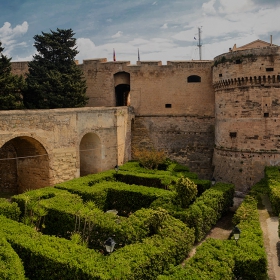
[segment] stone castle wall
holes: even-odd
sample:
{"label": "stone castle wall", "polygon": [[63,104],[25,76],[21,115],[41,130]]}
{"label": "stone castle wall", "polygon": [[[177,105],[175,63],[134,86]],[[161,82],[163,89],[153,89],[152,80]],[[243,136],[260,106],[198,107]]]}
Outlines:
{"label": "stone castle wall", "polygon": [[213,70],[213,83],[215,90],[215,144],[214,159],[213,163],[215,167],[214,175],[217,180],[222,180],[235,183],[238,189],[245,190],[263,177],[264,166],[277,165],[280,159],[280,118],[280,104],[279,100],[280,92],[280,49],[277,47],[266,47],[266,48],[238,51],[222,55],[215,58]]}
{"label": "stone castle wall", "polygon": [[[151,147],[164,150],[168,157],[190,166],[191,170],[198,172],[202,178],[211,178],[212,174],[211,160],[214,146],[214,91],[212,85],[212,61],[184,61],[168,62],[165,66],[159,61],[138,61],[137,66],[125,61],[107,62],[105,58],[98,60],[85,60],[79,67],[83,70],[88,86],[87,94],[90,98],[89,105],[94,106],[116,106],[115,87],[122,82],[130,85],[129,104],[134,108],[135,120],[132,130],[132,147]],[[200,78],[200,82],[187,81],[190,76],[196,76]]]}
{"label": "stone castle wall", "polygon": [[12,193],[21,192],[27,189],[34,189],[55,184],[64,181],[79,177],[79,176],[111,169],[117,164],[121,165],[130,159],[131,150],[131,120],[133,116],[128,107],[120,107],[116,108],[84,108],[68,109],[1,111],[0,128],[0,192],[7,192]]}
{"label": "stone castle wall", "polygon": [[[105,106],[113,107],[118,105],[116,89],[119,85],[125,84],[129,89],[126,105],[130,105],[134,109],[135,118],[132,122],[132,129],[131,134],[132,148],[139,147],[151,147],[164,150],[168,157],[190,166],[191,170],[197,172],[201,178],[210,179],[213,175],[217,181],[223,181],[235,183],[238,190],[245,191],[263,176],[264,165],[277,165],[280,159],[279,153],[280,143],[279,124],[280,102],[278,97],[280,92],[280,68],[279,47],[274,46],[254,49],[238,50],[217,56],[213,61],[171,61],[164,65],[159,61],[138,61],[136,65],[132,65],[127,61],[108,62],[104,59],[85,60],[79,66],[85,76],[88,88],[86,93],[90,97],[88,106]],[[26,66],[16,63],[14,71],[26,70]]]}
{"label": "stone castle wall", "polygon": [[[136,65],[132,65],[127,61],[108,62],[104,59],[83,60],[79,67],[83,71],[87,84],[87,94],[89,98],[88,106],[101,107],[116,106],[116,86],[120,84],[129,84],[129,105],[134,109],[135,119],[132,130],[132,147],[152,147],[158,149],[163,149],[168,157],[187,165],[194,171],[198,172],[200,177],[210,179],[212,175],[211,161],[214,147],[214,91],[212,85],[212,61],[169,61],[165,66],[159,61],[138,61]],[[13,71],[17,74],[19,69],[27,70],[23,63],[13,64]],[[139,134],[143,133],[143,126],[149,143],[148,146]],[[193,81],[190,77],[201,79]]]}

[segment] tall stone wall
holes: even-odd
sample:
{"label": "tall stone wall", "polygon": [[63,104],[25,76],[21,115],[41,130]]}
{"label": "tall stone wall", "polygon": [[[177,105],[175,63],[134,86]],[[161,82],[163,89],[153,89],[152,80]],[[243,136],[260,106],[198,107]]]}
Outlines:
{"label": "tall stone wall", "polygon": [[192,116],[152,116],[148,117],[142,116],[136,117],[132,127],[132,148],[156,148],[165,151],[165,154],[170,158],[190,167],[191,171],[198,173],[200,178],[211,179],[213,173],[212,164],[212,160],[214,145],[214,118],[210,117],[203,117],[199,118]]}
{"label": "tall stone wall", "polygon": [[[87,81],[88,89],[87,93],[90,99],[89,105],[96,106],[116,106],[115,86],[120,83],[119,78],[115,78],[117,73],[127,73],[125,81],[130,86],[129,101],[135,113],[135,119],[132,130],[132,148],[147,146],[159,149],[163,149],[168,157],[188,165],[202,177],[210,179],[212,175],[211,163],[214,144],[214,91],[212,85],[212,61],[183,61],[169,62],[165,66],[159,61],[139,61],[136,66],[124,61],[111,62],[101,59],[99,60],[86,60],[80,66],[84,73]],[[194,80],[190,77],[198,78],[199,80]]]}
{"label": "tall stone wall", "polygon": [[[67,109],[41,110],[1,111],[0,116],[0,192],[21,192],[27,189],[34,189],[55,184],[60,182],[79,177],[81,170],[86,170],[90,173],[99,172],[113,168],[117,164],[122,164],[130,159],[131,133],[130,131],[133,114],[127,107],[119,107],[117,108],[89,108]],[[85,164],[81,159],[85,153],[92,156]],[[81,143],[85,136],[90,140],[85,143],[89,145],[81,147]],[[98,160],[96,159],[95,155],[99,155]]]}
{"label": "tall stone wall", "polygon": [[[129,85],[129,99],[128,103],[134,111],[135,117],[132,134],[132,148],[143,144],[141,132],[145,133],[150,140],[150,145],[157,149],[164,149],[168,157],[188,165],[202,177],[208,179],[212,178],[212,171],[211,164],[214,139],[213,127],[214,123],[214,91],[212,85],[212,61],[169,61],[165,66],[159,61],[138,61],[136,66],[127,61],[108,62],[104,59],[83,60],[79,66],[82,71],[87,82],[87,95],[89,99],[88,106],[100,107],[105,106],[116,106],[116,86],[122,83]],[[14,71],[20,67],[15,64]],[[136,139],[140,137],[140,142]]]}
{"label": "tall stone wall", "polygon": [[280,52],[278,47],[267,47],[265,48],[255,49],[233,52],[219,56],[214,60],[213,77],[213,82],[215,90],[215,138],[214,167],[215,165],[214,175],[217,180],[221,181],[233,182],[239,190],[244,191],[248,190],[251,186],[262,178],[265,165],[275,165],[279,163],[280,155],[280,137],[279,133],[280,125],[280,104],[279,100],[280,90]]}

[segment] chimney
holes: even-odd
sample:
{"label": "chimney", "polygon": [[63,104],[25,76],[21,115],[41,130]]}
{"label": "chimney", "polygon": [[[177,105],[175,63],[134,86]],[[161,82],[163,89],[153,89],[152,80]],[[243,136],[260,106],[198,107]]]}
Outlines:
{"label": "chimney", "polygon": [[272,46],[272,35],[270,35],[270,46]]}

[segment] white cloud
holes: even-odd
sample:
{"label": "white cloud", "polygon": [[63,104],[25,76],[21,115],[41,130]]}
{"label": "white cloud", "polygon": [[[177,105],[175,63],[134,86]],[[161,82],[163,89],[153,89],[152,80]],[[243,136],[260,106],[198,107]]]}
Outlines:
{"label": "white cloud", "polygon": [[166,23],[165,23],[160,27],[163,29],[167,29],[168,28],[168,24]]}
{"label": "white cloud", "polygon": [[28,24],[25,20],[21,25],[16,25],[13,29],[11,23],[7,22],[5,22],[3,26],[0,29],[0,40],[4,48],[4,52],[6,56],[10,57],[13,50],[19,47],[26,47],[26,42],[18,42],[18,39],[24,34],[28,31]]}
{"label": "white cloud", "polygon": [[123,32],[122,31],[118,31],[117,33],[110,37],[114,38],[118,38],[122,36]]}
{"label": "white cloud", "polygon": [[2,42],[5,47],[5,45],[8,46],[13,44],[17,41],[16,40],[15,38],[20,36],[26,33],[28,29],[28,24],[25,20],[21,25],[16,25],[16,27],[12,28],[11,23],[7,22],[4,23],[3,27],[0,28],[0,34],[1,42]]}
{"label": "white cloud", "polygon": [[254,4],[252,0],[220,0],[220,3],[219,12],[225,14],[230,14],[242,12],[243,13],[251,10],[254,8]]}
{"label": "white cloud", "polygon": [[210,0],[209,2],[205,3],[203,3],[202,8],[204,14],[208,14],[212,15],[216,14],[216,9],[215,11],[214,5],[216,2],[216,0]]}

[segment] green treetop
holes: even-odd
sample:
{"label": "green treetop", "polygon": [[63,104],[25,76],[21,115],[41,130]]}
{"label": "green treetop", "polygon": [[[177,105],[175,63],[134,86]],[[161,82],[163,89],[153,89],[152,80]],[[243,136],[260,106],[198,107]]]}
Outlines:
{"label": "green treetop", "polygon": [[78,53],[76,46],[76,41],[72,29],[57,29],[57,31],[52,31],[49,33],[42,32],[42,35],[38,35],[34,36],[35,41],[34,45],[38,52],[33,56],[33,60],[29,64],[29,72],[26,80],[27,84],[27,88],[24,94],[24,103],[27,108],[32,109],[72,108],[85,106],[88,99],[86,96],[86,82],[81,71],[75,63],[75,57]]}
{"label": "green treetop", "polygon": [[10,110],[21,109],[23,108],[22,95],[22,89],[24,88],[25,84],[24,78],[21,76],[13,75],[11,72],[11,58],[8,58],[2,54],[4,49],[0,41],[0,55],[1,53],[0,62],[0,110]]}

